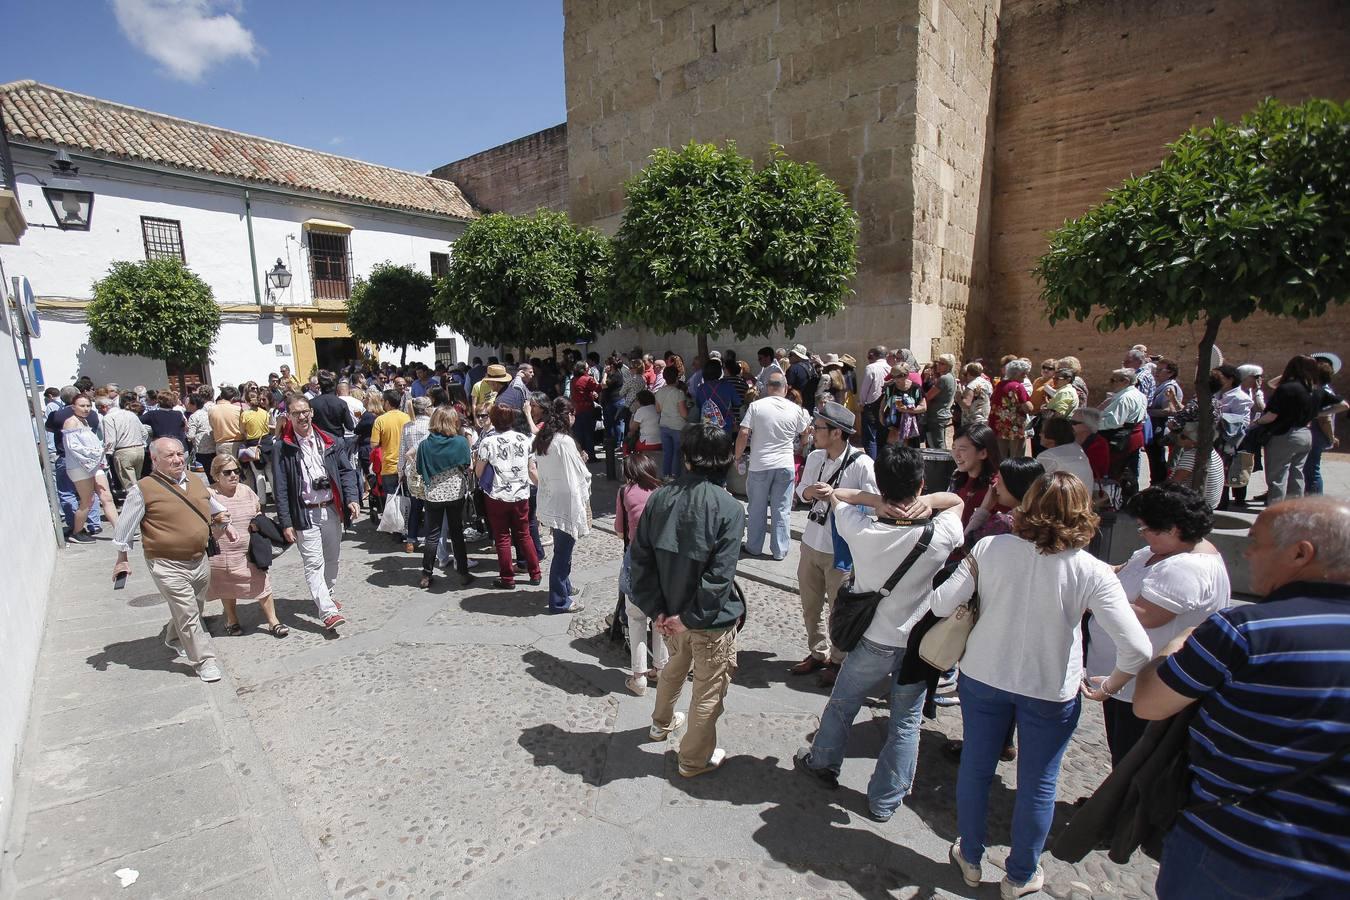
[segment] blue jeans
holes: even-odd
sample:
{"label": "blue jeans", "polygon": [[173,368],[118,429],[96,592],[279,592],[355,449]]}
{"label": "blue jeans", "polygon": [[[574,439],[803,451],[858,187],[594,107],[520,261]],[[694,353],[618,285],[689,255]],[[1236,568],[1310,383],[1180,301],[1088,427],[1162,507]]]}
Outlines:
{"label": "blue jeans", "polygon": [[772,528],[770,544],[772,556],[776,559],[781,559],[787,554],[790,544],[789,520],[794,473],[792,467],[759,471],[750,471],[747,476],[747,489],[748,501],[746,545],[749,552],[757,554],[763,551],[767,515],[772,517]]}
{"label": "blue jeans", "polygon": [[1177,825],[1166,837],[1155,889],[1159,900],[1223,900],[1249,898],[1254,900],[1280,900],[1284,898],[1320,898],[1345,897],[1344,887],[1326,883],[1316,884],[1270,869],[1251,864],[1240,857],[1220,851],[1193,834],[1186,825]]}
{"label": "blue jeans", "polygon": [[553,554],[549,572],[549,587],[548,602],[550,611],[561,611],[570,607],[573,602],[573,588],[570,579],[575,538],[566,532],[553,528]]}
{"label": "blue jeans", "polygon": [[958,686],[962,714],[964,741],[957,783],[958,828],[962,854],[970,864],[979,864],[986,844],[986,825],[990,787],[1010,727],[1015,720],[1017,733],[1017,787],[1011,830],[1011,850],[1005,866],[1009,879],[1023,884],[1034,875],[1052,820],[1060,763],[1078,721],[1082,705],[1078,696],[1067,702],[1055,702],[1014,694],[979,682],[962,671]]}
{"label": "blue jeans", "polygon": [[580,411],[575,414],[572,435],[580,451],[586,454],[588,462],[595,458],[595,445],[594,440],[596,415],[594,409],[590,410]]}
{"label": "blue jeans", "polygon": [[678,428],[660,427],[662,451],[662,477],[678,477],[680,472],[682,431]]}
{"label": "blue jeans", "polygon": [[1321,470],[1321,462],[1324,451],[1330,447],[1330,442],[1315,421],[1311,429],[1311,446],[1303,469],[1304,475],[1304,494],[1319,495],[1324,493],[1324,485]]}
{"label": "blue jeans", "polygon": [[[56,486],[59,504],[64,519],[64,530],[68,534],[72,531],[75,513],[79,505],[79,498],[73,483],[68,476],[63,459],[58,458],[54,464]],[[101,527],[101,501],[95,493],[86,523],[86,528],[92,526]]]}
{"label": "blue jeans", "polygon": [[905,654],[905,649],[877,644],[864,638],[843,662],[810,749],[807,765],[839,773],[851,726],[869,692],[885,679],[890,681],[890,721],[887,736],[868,786],[868,802],[873,813],[882,817],[890,816],[910,791],[916,771],[919,746],[921,713],[926,687],[924,683],[898,684],[895,677]]}

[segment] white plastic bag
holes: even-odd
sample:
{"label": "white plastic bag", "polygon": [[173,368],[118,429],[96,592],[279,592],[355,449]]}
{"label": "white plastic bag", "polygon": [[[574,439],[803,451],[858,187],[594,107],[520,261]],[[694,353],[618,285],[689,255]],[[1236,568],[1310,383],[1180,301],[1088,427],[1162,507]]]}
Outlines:
{"label": "white plastic bag", "polygon": [[392,495],[387,496],[384,509],[377,530],[381,532],[404,535],[406,527],[406,521],[410,507],[410,499],[402,493],[401,484]]}

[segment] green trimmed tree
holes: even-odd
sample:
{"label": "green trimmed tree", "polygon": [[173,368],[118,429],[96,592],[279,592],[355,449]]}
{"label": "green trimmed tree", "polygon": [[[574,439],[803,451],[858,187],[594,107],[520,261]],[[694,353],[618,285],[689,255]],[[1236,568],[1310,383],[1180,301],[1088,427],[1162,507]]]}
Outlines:
{"label": "green trimmed tree", "polygon": [[576,228],[563,213],[540,210],[529,217],[495,213],[473,220],[455,244],[448,275],[441,283],[434,303],[440,317],[474,343],[515,348],[547,346],[587,339],[612,324],[605,293],[610,263],[609,241],[593,230]]}
{"label": "green trimmed tree", "polygon": [[790,338],[799,326],[840,312],[856,269],[858,219],[840,188],[812,164],[793,162],[775,145],[769,163],[759,170],[728,141],[724,147],[691,142],[680,150],[656,149],[649,164],[626,184],[626,209],[614,243],[614,294],[620,318],[665,332],[691,331],[697,334],[699,354],[706,356],[708,336],[730,331],[740,338],[782,328]]}
{"label": "green trimmed tree", "polygon": [[1344,302],[1350,293],[1350,105],[1315,99],[1294,107],[1268,99],[1234,125],[1216,120],[1212,126],[1192,129],[1168,147],[1169,153],[1158,166],[1111,191],[1105,202],[1050,233],[1049,250],[1035,266],[1051,323],[1071,318],[1081,321],[1093,317],[1102,332],[1138,325],[1204,323],[1196,364],[1195,392],[1200,408],[1200,443],[1193,485],[1202,488],[1214,435],[1209,377],[1211,353],[1223,321],[1242,321],[1257,312],[1302,320],[1323,314],[1330,304]]}
{"label": "green trimmed tree", "polygon": [[106,276],[93,284],[93,298],[86,310],[91,345],[99,352],[114,355],[134,355],[163,361],[177,375],[180,391],[185,391],[184,366],[206,361],[221,324],[221,313],[210,287],[179,259],[114,262]]}
{"label": "green trimmed tree", "polygon": [[347,325],[353,336],[361,341],[400,348],[400,365],[406,364],[407,346],[422,346],[434,343],[439,322],[431,302],[436,290],[436,282],[428,275],[408,264],[398,265],[385,261],[374,266],[369,276],[356,281],[347,305]]}

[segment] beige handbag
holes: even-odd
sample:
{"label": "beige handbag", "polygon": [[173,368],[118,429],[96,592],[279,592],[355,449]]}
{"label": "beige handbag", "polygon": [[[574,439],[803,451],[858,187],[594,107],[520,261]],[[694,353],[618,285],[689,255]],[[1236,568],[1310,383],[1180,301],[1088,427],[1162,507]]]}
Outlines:
{"label": "beige handbag", "polygon": [[957,664],[963,656],[969,636],[978,619],[979,609],[978,578],[978,567],[974,559],[968,557],[966,561],[971,569],[971,578],[976,580],[975,591],[967,602],[958,606],[954,612],[931,627],[920,642],[919,653],[921,659],[929,665],[942,671],[947,671]]}

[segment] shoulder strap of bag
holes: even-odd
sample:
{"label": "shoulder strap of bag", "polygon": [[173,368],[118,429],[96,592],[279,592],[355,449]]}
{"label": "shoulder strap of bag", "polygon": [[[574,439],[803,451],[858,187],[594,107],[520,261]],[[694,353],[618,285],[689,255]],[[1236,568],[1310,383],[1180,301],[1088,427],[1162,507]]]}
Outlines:
{"label": "shoulder strap of bag", "polygon": [[883,597],[888,596],[898,583],[912,567],[920,556],[928,549],[935,529],[935,521],[931,518],[925,523],[923,532],[918,542],[883,586],[879,592]]}
{"label": "shoulder strap of bag", "polygon": [[620,490],[619,500],[620,520],[619,529],[626,550],[629,542],[627,524],[626,494],[629,487],[626,486]]}
{"label": "shoulder strap of bag", "polygon": [[186,492],[180,489],[158,473],[152,472],[151,477],[162,484],[172,494],[184,503],[210,528],[211,523],[207,516],[203,515],[199,508],[187,497]]}
{"label": "shoulder strap of bag", "polygon": [[845,470],[863,454],[859,451],[851,454],[846,453],[845,457],[832,475],[827,483],[832,489],[837,486]]}
{"label": "shoulder strap of bag", "polygon": [[1241,805],[1249,801],[1274,792],[1285,790],[1293,785],[1322,772],[1344,759],[1350,751],[1349,742],[1311,766],[1289,773],[1246,794],[1231,792],[1224,795],[1218,799],[1182,809],[1181,812],[1196,814],[1230,806]]}

